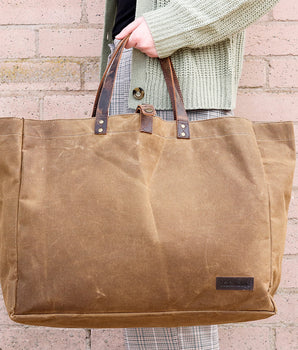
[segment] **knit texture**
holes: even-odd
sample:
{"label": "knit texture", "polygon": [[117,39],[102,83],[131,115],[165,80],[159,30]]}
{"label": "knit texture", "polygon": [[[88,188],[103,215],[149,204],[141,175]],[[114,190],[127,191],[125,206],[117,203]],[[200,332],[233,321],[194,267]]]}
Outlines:
{"label": "knit texture", "polygon": [[[144,16],[152,35],[159,57],[171,56],[180,83],[186,109],[235,109],[237,90],[242,68],[245,34],[244,29],[265,14],[276,4],[279,0],[206,0],[202,1],[184,0],[137,0],[136,17]],[[131,86],[129,100],[129,108],[136,108],[139,103],[151,103],[158,109],[171,109],[171,104],[162,72],[158,60],[147,56],[134,49],[132,65]],[[102,61],[102,73],[106,63],[107,57],[105,52],[107,43],[111,41],[111,32],[115,16],[115,0],[108,0],[106,5],[105,26]],[[132,92],[135,87],[142,87],[146,94],[142,100],[136,100]]]}

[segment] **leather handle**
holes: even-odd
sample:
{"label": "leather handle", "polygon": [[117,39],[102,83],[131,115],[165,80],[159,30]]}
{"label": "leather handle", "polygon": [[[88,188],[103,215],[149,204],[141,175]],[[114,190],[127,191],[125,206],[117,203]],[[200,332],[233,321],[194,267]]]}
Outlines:
{"label": "leather handle", "polygon": [[[119,43],[114,51],[112,56],[104,72],[98,88],[94,104],[93,109],[92,117],[96,117],[96,111],[98,104],[100,95],[108,72],[111,66],[114,61],[116,56],[121,48],[125,49],[124,48],[126,44],[126,40],[125,39],[121,42]],[[128,35],[127,39],[127,41],[129,37]]]}
{"label": "leather handle", "polygon": [[106,134],[107,130],[108,117],[108,113],[110,104],[117,71],[124,48],[130,36],[128,36],[122,40],[117,47],[104,73],[99,86],[94,104],[92,117],[96,117],[94,133],[96,134]]}
{"label": "leather handle", "polygon": [[163,59],[159,59],[166,83],[171,100],[173,110],[177,128],[177,138],[190,138],[189,127],[189,121],[184,105],[182,94],[176,74],[170,57],[168,57]]}
{"label": "leather handle", "polygon": [[[106,134],[107,130],[108,112],[111,100],[113,89],[120,60],[125,46],[129,38],[129,35],[118,44],[102,77],[95,99],[92,116],[96,118],[95,125],[95,134]],[[177,138],[190,138],[189,131],[189,120],[184,105],[181,91],[179,85],[179,83],[170,58],[169,57],[164,59],[159,59],[163,72],[172,103],[172,106],[177,127]]]}

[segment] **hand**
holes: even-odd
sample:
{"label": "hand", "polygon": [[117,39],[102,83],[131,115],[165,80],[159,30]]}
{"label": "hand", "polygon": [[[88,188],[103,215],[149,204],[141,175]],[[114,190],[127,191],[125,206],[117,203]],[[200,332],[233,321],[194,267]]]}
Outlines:
{"label": "hand", "polygon": [[131,33],[130,37],[125,48],[127,49],[131,48],[135,48],[139,50],[145,54],[150,57],[158,57],[158,56],[152,36],[148,26],[144,18],[145,17],[139,17],[132,22],[123,29],[115,38],[121,40],[129,34]]}

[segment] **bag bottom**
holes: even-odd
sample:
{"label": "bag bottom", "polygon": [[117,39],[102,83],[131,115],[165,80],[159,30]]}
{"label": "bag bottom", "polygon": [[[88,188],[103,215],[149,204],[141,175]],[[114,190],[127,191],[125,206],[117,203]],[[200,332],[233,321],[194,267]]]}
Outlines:
{"label": "bag bottom", "polygon": [[74,328],[120,328],[143,327],[168,327],[191,326],[219,324],[239,322],[244,322],[258,320],[270,317],[276,314],[276,311],[195,311],[183,312],[176,311],[172,312],[138,313],[83,314],[41,314],[21,315],[11,314],[10,317],[14,322],[30,325],[53,327]]}

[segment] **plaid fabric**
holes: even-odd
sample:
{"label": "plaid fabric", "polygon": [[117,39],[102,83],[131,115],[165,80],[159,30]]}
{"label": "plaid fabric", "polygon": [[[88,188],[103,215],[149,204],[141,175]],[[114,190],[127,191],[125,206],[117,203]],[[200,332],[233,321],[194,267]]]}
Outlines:
{"label": "plaid fabric", "polygon": [[[218,333],[218,329],[215,324],[210,326],[175,327],[169,328],[163,328],[159,327],[151,328],[127,328],[123,329],[125,345],[127,350],[219,350]],[[130,86],[130,76],[132,49],[125,49],[119,65],[109,112],[110,115],[130,113],[134,113],[134,110],[128,108],[128,97]],[[231,110],[210,110],[199,109],[195,110],[186,110],[190,120],[195,120],[208,119],[230,115],[234,115]],[[175,120],[171,110],[157,110],[157,115],[166,120]],[[111,53],[110,58],[118,42],[115,38],[114,44],[110,44]]]}
{"label": "plaid fabric", "polygon": [[[109,113],[111,115],[130,113],[134,113],[136,110],[128,108],[128,96],[130,88],[130,75],[131,67],[132,49],[124,49],[120,64],[118,70],[113,92]],[[224,116],[233,115],[233,112],[230,110],[220,110],[212,109],[208,110],[204,109],[197,109],[195,110],[187,110],[187,114],[190,121],[194,120],[198,120],[215,118]],[[156,110],[158,116],[166,120],[174,120],[174,118],[172,110]],[[110,44],[111,53],[108,59],[108,62],[119,40],[115,39],[114,43]]]}
{"label": "plaid fabric", "polygon": [[217,325],[213,325],[211,326],[202,326],[182,327],[160,328],[159,327],[153,328],[125,328],[124,331],[125,346],[127,350],[196,350],[194,349],[203,350],[219,350],[218,335]]}

